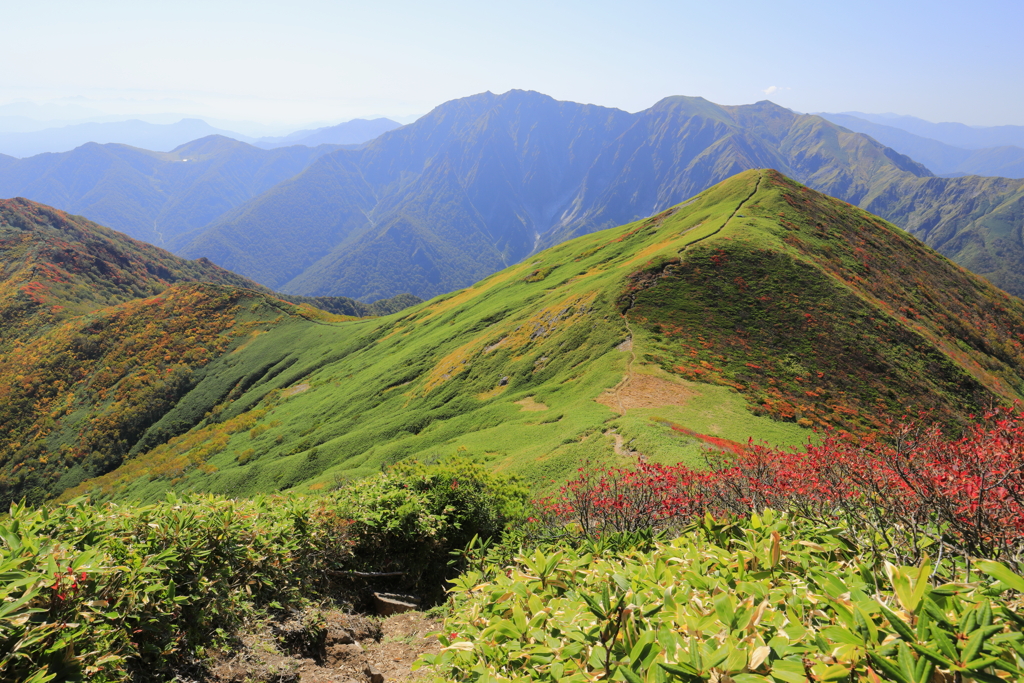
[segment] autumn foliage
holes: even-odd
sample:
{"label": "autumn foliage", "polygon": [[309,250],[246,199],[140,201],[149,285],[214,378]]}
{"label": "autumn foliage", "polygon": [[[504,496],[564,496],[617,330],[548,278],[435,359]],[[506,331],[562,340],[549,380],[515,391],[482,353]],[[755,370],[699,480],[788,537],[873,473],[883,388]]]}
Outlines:
{"label": "autumn foliage", "polygon": [[708,455],[708,470],[695,470],[682,465],[669,466],[640,461],[631,469],[580,470],[577,477],[562,487],[559,496],[540,503],[553,522],[576,522],[588,533],[680,526],[707,513],[716,516],[757,512],[765,509],[790,510],[814,520],[846,525],[861,532],[875,553],[894,553],[907,562],[918,562],[923,555],[996,558],[1020,566],[1024,561],[1024,414],[1006,409],[991,412],[957,438],[948,438],[941,429],[924,421],[895,423],[875,439],[860,442],[832,435],[798,450],[785,450],[752,443],[740,454]]}

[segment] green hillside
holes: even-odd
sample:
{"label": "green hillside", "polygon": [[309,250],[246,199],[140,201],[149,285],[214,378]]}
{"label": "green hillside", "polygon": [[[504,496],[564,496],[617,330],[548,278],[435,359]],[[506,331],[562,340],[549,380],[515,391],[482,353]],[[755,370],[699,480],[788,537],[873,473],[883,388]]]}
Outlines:
{"label": "green hillside", "polygon": [[[246,339],[292,318],[304,320],[344,320],[312,306],[343,314],[380,315],[401,309],[419,301],[408,295],[369,304],[341,298],[323,298],[292,305],[261,286],[202,259],[189,261],[84,219],[26,200],[0,200],[0,434],[0,505],[25,496],[34,503],[117,466],[126,455],[144,450],[192,427],[243,380],[224,370],[199,392],[192,391],[210,360],[239,347]],[[186,393],[190,396],[173,421],[161,420]]]}
{"label": "green hillside", "polygon": [[[463,290],[387,317],[339,322],[288,315],[247,336],[233,352],[209,360],[193,387],[150,428],[133,457],[112,472],[66,492],[153,500],[169,489],[244,495],[287,488],[326,489],[408,457],[429,461],[456,453],[469,454],[497,470],[521,475],[540,489],[590,460],[606,464],[626,460],[633,449],[658,462],[698,462],[704,447],[731,449],[751,437],[779,444],[804,442],[815,424],[864,433],[889,415],[926,409],[953,425],[992,403],[1024,398],[1024,304],[969,273],[877,217],[808,189],[772,171],[746,171],[652,218],[566,242]],[[163,439],[188,423],[196,425],[173,438]]]}
{"label": "green hillside", "polygon": [[252,288],[269,293],[265,288],[245,278],[225,270],[204,259],[188,261],[163,250],[76,216],[24,199],[0,200],[0,322],[0,351],[8,349],[18,340],[25,340],[49,326],[103,307],[158,294],[172,284],[197,281]]}

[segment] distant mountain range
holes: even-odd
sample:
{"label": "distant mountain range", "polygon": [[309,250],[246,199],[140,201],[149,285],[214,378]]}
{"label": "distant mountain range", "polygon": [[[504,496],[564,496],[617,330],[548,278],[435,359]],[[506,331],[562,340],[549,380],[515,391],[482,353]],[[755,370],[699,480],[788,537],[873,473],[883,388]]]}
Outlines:
{"label": "distant mountain range", "polygon": [[212,135],[222,135],[236,139],[245,137],[231,131],[219,130],[199,119],[185,119],[173,124],[154,124],[138,120],[98,123],[82,123],[30,132],[0,133],[0,154],[24,158],[46,153],[59,153],[68,151],[89,143],[118,143],[142,149],[166,152],[190,141]]}
{"label": "distant mountain range", "polygon": [[875,122],[847,114],[826,114],[820,115],[832,122],[858,132],[869,135],[883,144],[922,163],[936,174],[946,176],[979,175],[1012,178],[1024,178],[1024,147],[1010,145],[982,148],[971,148],[954,146],[935,139],[920,136],[900,128]]}
{"label": "distant mountain range", "polygon": [[890,114],[873,114],[851,111],[841,113],[856,117],[863,120],[896,128],[950,145],[967,149],[979,149],[1004,146],[1009,145],[1024,148],[1024,126],[1014,125],[990,126],[970,126],[955,122],[935,123],[911,116]]}
{"label": "distant mountain range", "polygon": [[209,136],[181,146],[168,153],[153,152],[124,145],[88,143],[70,152],[40,155],[21,160],[0,156],[0,196],[9,197],[21,196],[82,215],[156,245],[165,246],[180,234],[206,226],[226,212],[258,196],[281,182],[298,174],[316,158],[337,148],[328,146],[314,148],[295,146],[266,151],[222,136]]}
{"label": "distant mountain range", "polygon": [[445,103],[414,123],[381,136],[360,150],[338,150],[320,158],[301,173],[239,207],[204,229],[171,244],[189,258],[201,255],[279,290],[307,295],[339,294],[367,300],[409,291],[424,298],[473,283],[482,276],[565,239],[658,212],[743,169],[773,167],[820,190],[873,211],[903,226],[947,255],[1012,292],[1024,293],[1024,247],[1011,236],[1020,232],[1024,181],[973,178],[937,179],[926,167],[862,134],[856,134],[816,116],[801,116],[769,102],[726,108],[700,98],[674,97],[636,114],[601,107],[556,101],[539,93],[511,91],[502,95],[484,94]]}
{"label": "distant mountain range", "polygon": [[399,123],[386,118],[369,119],[357,119],[332,126],[309,130],[301,130],[282,137],[263,137],[252,142],[257,146],[266,149],[292,145],[302,145],[313,147],[324,144],[337,145],[359,145],[375,138],[383,133],[401,126]]}
{"label": "distant mountain range", "polygon": [[253,138],[236,132],[216,128],[199,119],[184,119],[172,124],[159,124],[136,120],[109,122],[87,122],[29,131],[0,132],[0,154],[21,158],[47,153],[60,153],[67,152],[89,143],[115,143],[158,152],[169,152],[186,143],[212,135],[219,135],[267,149],[291,145],[304,145],[314,147],[322,144],[343,145],[358,145],[377,137],[380,133],[399,127],[398,123],[387,119],[380,118],[371,120],[356,119],[336,125],[312,130],[301,130],[284,137]]}
{"label": "distant mountain range", "polygon": [[280,291],[306,296],[341,295],[368,301],[408,292],[426,298],[462,287],[560,241],[661,211],[744,169],[770,167],[897,223],[954,260],[1013,293],[1024,294],[1024,180],[976,177],[940,178],[920,162],[872,138],[816,116],[800,115],[768,102],[726,108],[700,98],[671,97],[638,114],[556,100],[536,92],[512,91],[501,95],[486,93],[445,103],[412,124],[388,131],[359,148],[293,147],[265,150],[215,137],[200,139],[164,155],[114,146],[87,145],[58,159],[48,154],[21,160],[0,156],[0,195],[22,195],[91,217],[192,259],[201,256]]}

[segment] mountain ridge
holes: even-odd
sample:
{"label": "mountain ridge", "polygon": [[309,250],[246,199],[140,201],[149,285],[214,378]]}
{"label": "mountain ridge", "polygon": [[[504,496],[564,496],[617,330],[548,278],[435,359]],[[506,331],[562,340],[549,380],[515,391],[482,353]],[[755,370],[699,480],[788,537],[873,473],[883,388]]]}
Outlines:
{"label": "mountain ridge", "polygon": [[212,356],[172,407],[151,424],[118,468],[96,479],[83,480],[63,494],[152,500],[173,489],[243,495],[293,488],[316,491],[406,458],[434,459],[453,453],[473,456],[490,467],[539,484],[566,476],[585,462],[624,463],[636,449],[655,462],[699,461],[703,449],[755,438],[792,446],[806,440],[812,425],[868,433],[889,414],[928,409],[936,419],[956,426],[989,403],[1024,397],[1024,305],[875,216],[767,170],[745,171],[657,215],[557,245],[463,289],[383,318],[341,321],[287,314],[254,311],[243,316],[258,328],[229,353]]}
{"label": "mountain ridge", "polygon": [[880,142],[918,160],[938,175],[948,176],[975,175],[994,177],[1019,178],[1024,177],[1024,147],[1006,145],[975,149],[950,145],[934,139],[923,137],[900,129],[848,115],[827,113],[820,115],[836,124],[871,136]]}
{"label": "mountain ridge", "polygon": [[0,196],[22,196],[78,214],[85,214],[102,223],[152,243],[165,246],[179,233],[198,228],[301,171],[313,160],[333,148],[289,147],[268,151],[222,136],[210,136],[183,143],[170,152],[153,152],[124,145],[88,143],[70,152],[41,155],[22,160],[0,159]]}

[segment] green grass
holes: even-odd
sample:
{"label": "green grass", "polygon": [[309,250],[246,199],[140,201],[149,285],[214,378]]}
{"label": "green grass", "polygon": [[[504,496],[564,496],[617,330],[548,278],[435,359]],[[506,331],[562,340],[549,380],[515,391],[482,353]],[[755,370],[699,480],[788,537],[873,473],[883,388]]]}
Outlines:
{"label": "green grass", "polygon": [[[384,318],[338,322],[291,317],[208,364],[193,393],[219,400],[188,434],[140,454],[113,473],[74,489],[154,501],[169,488],[240,495],[292,488],[318,490],[370,474],[402,459],[436,460],[456,453],[467,454],[497,470],[518,475],[541,491],[587,463],[624,464],[629,456],[615,453],[613,430],[655,462],[700,461],[705,442],[671,429],[672,424],[695,433],[742,443],[751,438],[779,445],[798,444],[813,434],[800,426],[828,426],[856,431],[870,428],[889,411],[907,405],[932,409],[953,422],[993,401],[1021,397],[1024,381],[1019,340],[1024,329],[1022,304],[952,265],[894,227],[844,203],[821,196],[770,171],[751,171],[735,177],[658,216],[564,243],[469,287]],[[596,401],[626,374],[653,374],[690,392],[689,398],[629,410],[625,415]],[[183,419],[192,402],[188,395],[166,419]],[[616,349],[633,334],[633,353]],[[526,398],[547,410],[525,410]]]}

